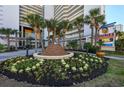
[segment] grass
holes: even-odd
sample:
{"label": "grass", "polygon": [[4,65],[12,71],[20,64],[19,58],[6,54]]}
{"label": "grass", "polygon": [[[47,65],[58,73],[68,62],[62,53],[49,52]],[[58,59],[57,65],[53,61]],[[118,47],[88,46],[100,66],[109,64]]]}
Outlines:
{"label": "grass", "polygon": [[119,87],[124,86],[124,59],[123,61],[113,60],[109,60],[109,64],[108,71],[103,75],[98,77],[93,80],[88,81],[77,85],[75,86],[79,86],[82,87],[80,86],[91,87]]}
{"label": "grass", "polygon": [[116,51],[117,52],[106,52],[106,55],[109,56],[124,56],[124,52],[120,52]]}

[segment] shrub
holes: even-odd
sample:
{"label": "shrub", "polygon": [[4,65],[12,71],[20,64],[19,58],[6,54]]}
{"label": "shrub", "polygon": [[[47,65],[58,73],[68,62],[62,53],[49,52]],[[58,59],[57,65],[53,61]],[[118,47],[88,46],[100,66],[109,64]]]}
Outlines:
{"label": "shrub", "polygon": [[87,51],[87,52],[92,53],[96,53],[97,50],[99,50],[99,47],[93,46],[91,43],[87,42],[89,43],[84,43],[84,49],[88,50]]}
{"label": "shrub", "polygon": [[3,50],[4,49],[4,45],[2,44],[0,44],[0,50]]}
{"label": "shrub", "polygon": [[58,86],[73,85],[71,84],[82,82],[86,80],[92,79],[101,74],[105,72],[107,68],[107,63],[104,59],[98,58],[99,57],[89,55],[76,53],[73,57],[69,59],[55,60],[39,60],[31,58],[23,57],[19,57],[10,59],[3,62],[0,66],[1,70],[0,70],[1,72],[9,77],[14,78],[18,80],[24,80],[29,82],[34,83]]}
{"label": "shrub", "polygon": [[68,48],[73,49],[77,49],[78,48],[78,44],[77,40],[71,40],[73,41],[69,41],[67,45]]}

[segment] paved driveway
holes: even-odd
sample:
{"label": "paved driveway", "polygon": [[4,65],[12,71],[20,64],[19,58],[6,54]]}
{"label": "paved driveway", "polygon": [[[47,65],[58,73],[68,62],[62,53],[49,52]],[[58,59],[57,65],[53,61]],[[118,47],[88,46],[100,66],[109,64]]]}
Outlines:
{"label": "paved driveway", "polygon": [[[20,50],[18,51],[11,52],[1,53],[0,56],[0,61],[1,61],[11,58],[19,56],[25,56],[26,54],[26,50]],[[35,53],[35,49],[31,49],[30,51],[29,49],[29,55],[33,55],[31,54]],[[37,51],[41,51],[41,49],[37,49]]]}

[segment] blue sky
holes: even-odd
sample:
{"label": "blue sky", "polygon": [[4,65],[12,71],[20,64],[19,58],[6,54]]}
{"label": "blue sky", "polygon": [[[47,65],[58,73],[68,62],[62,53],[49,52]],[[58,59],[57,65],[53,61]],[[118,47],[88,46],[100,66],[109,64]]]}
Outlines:
{"label": "blue sky", "polygon": [[105,7],[107,8],[105,9],[106,15],[106,19],[107,23],[116,22],[118,22],[115,24],[124,24],[124,5],[107,5]]}

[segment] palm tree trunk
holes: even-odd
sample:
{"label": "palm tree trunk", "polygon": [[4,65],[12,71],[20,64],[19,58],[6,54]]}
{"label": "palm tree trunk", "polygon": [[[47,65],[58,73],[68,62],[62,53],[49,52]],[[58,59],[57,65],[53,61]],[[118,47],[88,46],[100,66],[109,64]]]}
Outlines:
{"label": "palm tree trunk", "polygon": [[95,45],[96,47],[97,37],[98,37],[97,28],[95,26]]}
{"label": "palm tree trunk", "polygon": [[82,49],[82,39],[81,41],[82,37],[81,34],[81,30],[82,29],[78,28],[79,35],[80,45],[80,49]]}
{"label": "palm tree trunk", "polygon": [[53,45],[54,43],[54,34],[55,34],[53,30],[52,42]]}
{"label": "palm tree trunk", "polygon": [[48,46],[50,43],[50,31],[48,29]]}
{"label": "palm tree trunk", "polygon": [[62,32],[64,32],[63,37],[63,49],[65,46],[65,37],[66,29]]}
{"label": "palm tree trunk", "polygon": [[42,31],[41,36],[41,40],[42,52],[44,52],[44,48],[43,39],[43,35],[42,37],[43,33]]}
{"label": "palm tree trunk", "polygon": [[37,51],[37,33],[35,31],[35,54]]}
{"label": "palm tree trunk", "polygon": [[36,27],[34,27],[35,37],[35,54],[37,51],[37,36],[38,28]]}
{"label": "palm tree trunk", "polygon": [[93,33],[94,29],[93,31],[93,25],[91,28],[91,43],[93,46]]}
{"label": "palm tree trunk", "polygon": [[60,32],[59,30],[58,39],[58,44],[60,44]]}

